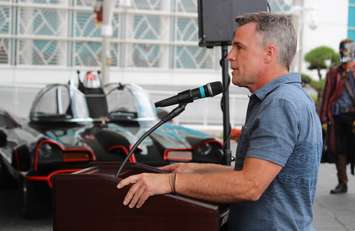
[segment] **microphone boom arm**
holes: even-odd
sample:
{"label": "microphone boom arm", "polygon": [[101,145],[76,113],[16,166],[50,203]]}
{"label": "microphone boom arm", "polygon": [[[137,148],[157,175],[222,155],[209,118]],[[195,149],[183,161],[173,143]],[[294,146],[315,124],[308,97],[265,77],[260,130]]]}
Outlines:
{"label": "microphone boom arm", "polygon": [[183,103],[181,104],[180,104],[174,109],[166,116],[163,118],[156,124],[142,135],[136,142],[132,147],[126,157],[122,163],[115,176],[116,180],[129,159],[132,155],[138,146],[143,140],[158,128],[165,123],[170,120],[174,118],[180,114],[184,111],[187,104],[188,103]]}

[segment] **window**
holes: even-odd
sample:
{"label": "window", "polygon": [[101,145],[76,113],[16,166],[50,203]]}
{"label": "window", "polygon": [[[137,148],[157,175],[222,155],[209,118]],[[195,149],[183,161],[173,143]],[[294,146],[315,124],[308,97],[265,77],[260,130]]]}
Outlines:
{"label": "window", "polygon": [[[74,66],[86,66],[93,67],[101,65],[101,28],[96,24],[93,9],[93,1],[87,0],[76,0],[72,1],[58,0],[21,0],[16,4],[9,0],[1,0],[0,5],[0,64],[21,65],[34,65],[39,66],[44,65],[69,67]],[[130,68],[183,69],[216,69],[218,65],[214,62],[219,54],[215,49],[198,48],[197,0],[131,0],[131,8],[122,8],[117,3],[112,20],[113,34],[110,45],[111,67]]]}

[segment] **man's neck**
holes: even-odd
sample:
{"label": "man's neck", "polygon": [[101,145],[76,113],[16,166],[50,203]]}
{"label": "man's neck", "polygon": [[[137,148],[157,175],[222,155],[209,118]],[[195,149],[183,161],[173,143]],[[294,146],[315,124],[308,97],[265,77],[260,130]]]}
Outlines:
{"label": "man's neck", "polygon": [[276,68],[270,68],[267,70],[263,70],[265,71],[261,72],[261,76],[259,78],[260,81],[254,86],[249,89],[252,93],[266,85],[272,81],[281,77],[282,76],[286,75],[290,72],[285,68],[283,67],[280,67]]}

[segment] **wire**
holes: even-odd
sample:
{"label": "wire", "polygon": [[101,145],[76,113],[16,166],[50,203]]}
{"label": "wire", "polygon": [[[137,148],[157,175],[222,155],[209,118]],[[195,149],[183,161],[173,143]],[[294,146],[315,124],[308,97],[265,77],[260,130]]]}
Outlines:
{"label": "wire", "polygon": [[[222,56],[219,62],[220,66],[222,67],[223,79],[224,81],[225,79],[225,75],[227,76],[226,81],[224,88],[224,93],[226,93],[229,88],[230,84],[230,76],[228,72],[228,71],[223,70],[225,69],[225,62],[227,62],[228,51],[225,55],[223,50],[222,52]],[[229,152],[230,158],[231,160],[231,153],[230,146],[227,148],[230,150],[226,150],[227,144],[228,142],[230,145],[231,134],[231,130],[230,117],[227,125],[226,123],[226,134],[223,134],[227,136],[225,138],[224,136],[223,148],[225,152]],[[224,116],[225,113],[224,103],[225,101],[225,94],[223,94],[220,103],[220,107]],[[226,159],[227,163],[231,161]],[[223,122],[225,119],[223,115],[223,117]]]}
{"label": "wire", "polygon": [[267,2],[266,0],[267,6],[267,12],[271,12],[271,7],[268,0]]}

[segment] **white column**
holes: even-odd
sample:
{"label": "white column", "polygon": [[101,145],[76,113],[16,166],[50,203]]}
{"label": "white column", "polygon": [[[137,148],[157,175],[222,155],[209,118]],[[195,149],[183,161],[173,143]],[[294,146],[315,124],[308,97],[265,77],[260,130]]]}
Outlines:
{"label": "white column", "polygon": [[[128,41],[134,39],[134,16],[136,15],[129,13],[125,12],[125,18],[124,16],[125,21],[122,22],[121,26],[124,31],[122,39]],[[132,67],[133,65],[133,58],[134,44],[132,43],[123,43],[122,46],[123,46],[124,54],[122,57],[121,61],[125,63],[122,64],[123,68]]]}
{"label": "white column", "polygon": [[101,64],[101,72],[103,84],[108,83],[109,81],[109,67],[111,63],[110,46],[110,39],[112,35],[113,31],[112,27],[112,23],[113,9],[115,6],[116,1],[114,0],[103,0],[103,12],[102,33],[102,39]]}
{"label": "white column", "polygon": [[[20,14],[19,21],[22,23],[18,23],[18,27],[21,28],[21,24],[22,26],[23,31],[20,31],[25,35],[32,35],[33,33],[33,25],[32,21],[33,17],[33,8],[30,7],[26,8],[18,7],[18,11]],[[32,39],[26,39],[21,41],[23,41],[22,53],[22,57],[24,61],[24,64],[28,65],[32,65],[33,64],[32,59],[33,49],[33,45],[34,43]],[[32,1],[31,0],[27,0],[24,2],[28,4],[32,3]],[[20,44],[19,42],[22,40],[18,40],[18,44]],[[17,49],[21,48],[20,47],[19,45]],[[23,14],[20,13],[23,12]],[[19,58],[18,61],[20,61]]]}
{"label": "white column", "polygon": [[[160,37],[162,41],[170,42],[171,28],[171,16],[167,15],[162,15],[160,21],[161,25],[160,32]],[[170,57],[170,46],[168,45],[160,45],[160,55],[159,68],[168,69],[169,69]],[[162,11],[171,12],[171,0],[165,0],[161,1],[161,9]]]}
{"label": "white column", "polygon": [[[59,28],[59,32],[60,36],[67,37],[68,37],[69,14],[69,10],[57,10],[60,16],[60,18],[63,18],[63,20],[60,20],[58,23],[57,21]],[[67,66],[68,42],[64,41],[58,41],[58,46],[60,47],[58,50],[59,54],[58,61],[58,65],[65,66]],[[61,0],[60,3],[61,5],[69,8],[70,0]]]}

